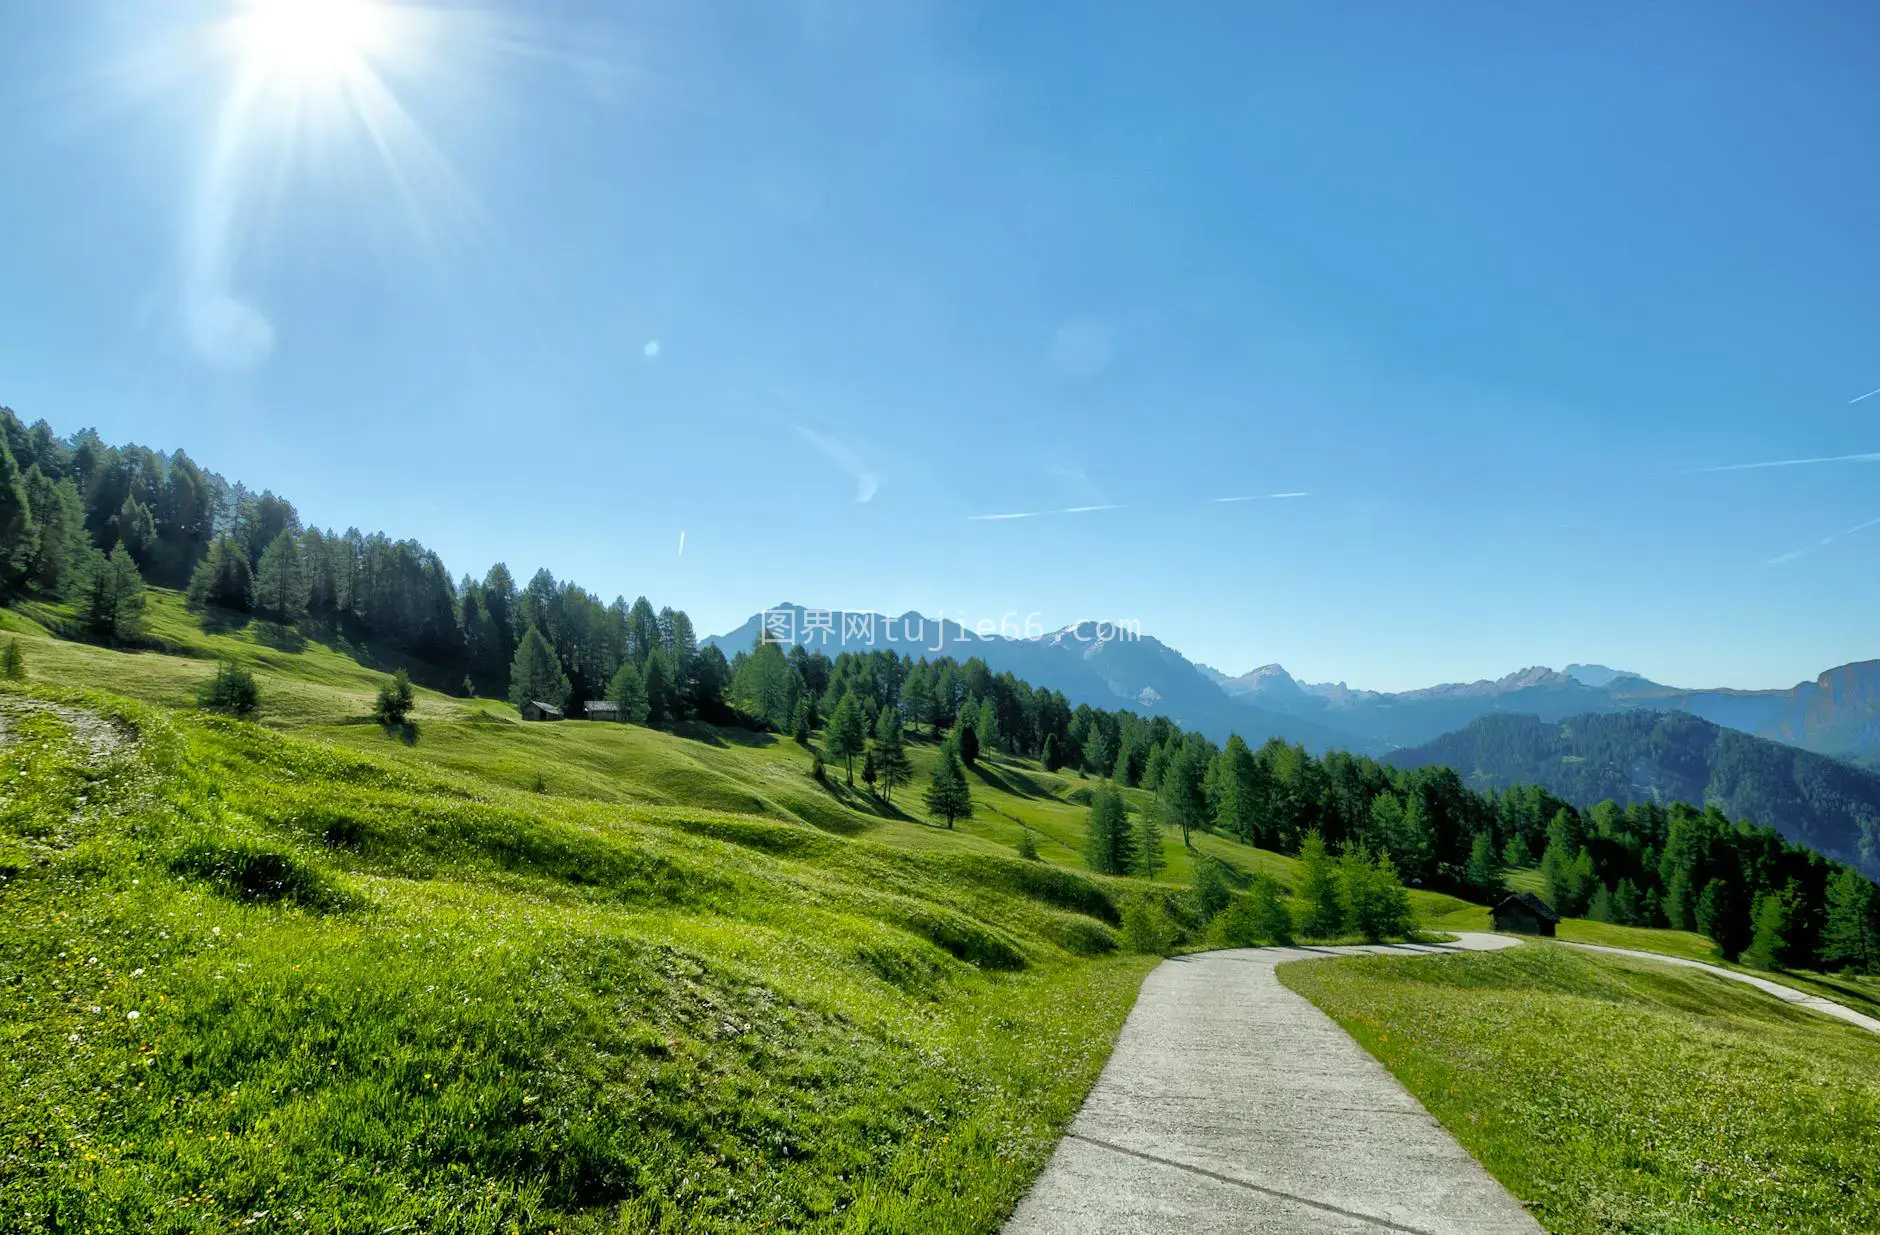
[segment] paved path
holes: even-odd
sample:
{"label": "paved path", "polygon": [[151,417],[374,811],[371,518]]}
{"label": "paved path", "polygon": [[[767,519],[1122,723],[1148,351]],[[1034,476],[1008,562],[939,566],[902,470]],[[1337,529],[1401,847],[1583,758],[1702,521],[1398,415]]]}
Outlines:
{"label": "paved path", "polygon": [[1671,965],[1698,969],[1722,978],[1751,985],[1785,1002],[1810,1009],[1825,1015],[1846,1021],[1876,1034],[1880,1034],[1880,1020],[1829,1000],[1777,982],[1698,961],[1643,951],[1582,943],[1568,943],[1573,947],[1586,950],[1630,957]]}
{"label": "paved path", "polygon": [[1317,1007],[1278,983],[1273,970],[1283,962],[1332,955],[1421,955],[1497,949],[1520,942],[1510,937],[1466,933],[1449,945],[1225,950],[1171,959],[1151,972],[1103,1073],[1035,1185],[1005,1227],[1006,1235],[1203,1235],[1229,1232],[1268,1235],[1540,1235],[1541,1227],[1378,1063]]}

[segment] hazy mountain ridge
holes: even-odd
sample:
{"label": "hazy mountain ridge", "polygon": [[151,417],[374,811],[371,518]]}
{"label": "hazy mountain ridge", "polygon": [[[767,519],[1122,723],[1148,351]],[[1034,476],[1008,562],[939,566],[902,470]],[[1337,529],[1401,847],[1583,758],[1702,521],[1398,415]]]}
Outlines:
{"label": "hazy mountain ridge", "polygon": [[1475,788],[1498,788],[1532,782],[1584,807],[1609,798],[1623,803],[1660,800],[1715,804],[1729,816],[1772,827],[1788,838],[1880,877],[1880,774],[1779,742],[1749,735],[1682,712],[1634,710],[1618,713],[1580,715],[1552,723],[1528,715],[1484,715],[1459,731],[1389,757],[1398,767],[1451,766]]}
{"label": "hazy mountain ridge", "polygon": [[[1632,672],[1597,664],[1571,664],[1565,671],[1534,665],[1500,677],[1396,692],[1371,691],[1337,683],[1301,683],[1280,664],[1265,664],[1237,676],[1194,662],[1152,636],[1099,638],[1091,623],[1078,623],[1036,638],[981,637],[955,623],[909,612],[896,618],[874,614],[871,640],[850,639],[849,648],[890,647],[912,657],[981,656],[995,672],[1009,672],[1064,693],[1073,702],[1162,713],[1221,742],[1233,730],[1255,744],[1277,734],[1317,752],[1339,748],[1372,754],[1419,746],[1490,714],[1528,715],[1550,723],[1581,715],[1642,709],[1685,712],[1715,724],[1858,763],[1880,763],[1880,660],[1841,665],[1789,690],[1685,689],[1657,683]],[[749,648],[758,635],[760,614],[730,633],[707,640],[730,656]],[[836,615],[827,651],[841,651],[842,616]],[[799,633],[806,608],[784,603]]]}

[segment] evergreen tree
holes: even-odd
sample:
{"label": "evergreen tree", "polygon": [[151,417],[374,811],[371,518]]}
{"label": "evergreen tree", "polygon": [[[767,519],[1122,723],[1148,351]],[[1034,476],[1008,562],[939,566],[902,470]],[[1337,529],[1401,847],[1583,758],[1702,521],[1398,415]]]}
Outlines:
{"label": "evergreen tree", "polygon": [[1063,765],[1063,759],[1060,745],[1056,734],[1046,734],[1041,753],[1041,761],[1044,768],[1047,772],[1057,772]]}
{"label": "evergreen tree", "polygon": [[245,613],[250,611],[253,582],[251,568],[245,551],[232,538],[222,537],[211,544],[209,551],[197,564],[190,577],[185,600],[192,609],[217,608]]}
{"label": "evergreen tree", "polygon": [[1307,833],[1301,847],[1294,897],[1301,914],[1299,926],[1302,933],[1311,937],[1333,937],[1341,931],[1346,917],[1340,885],[1338,868],[1329,854],[1319,833],[1315,830]]}
{"label": "evergreen tree", "polygon": [[373,714],[379,724],[389,727],[403,725],[414,705],[414,693],[407,671],[401,666],[389,681],[381,685],[376,697]]}
{"label": "evergreen tree", "polygon": [[1085,744],[1085,759],[1089,770],[1101,777],[1111,777],[1115,762],[1115,751],[1108,733],[1102,724],[1092,725],[1089,737]]}
{"label": "evergreen tree", "polygon": [[1876,922],[1876,900],[1880,898],[1873,884],[1855,870],[1843,867],[1828,886],[1826,898],[1826,920],[1822,935],[1821,951],[1823,964],[1828,967],[1869,971],[1880,965],[1880,923]]}
{"label": "evergreen tree", "polygon": [[885,797],[891,802],[896,788],[909,782],[913,773],[912,763],[905,750],[902,718],[899,712],[885,705],[877,717],[875,757],[878,772]]}
{"label": "evergreen tree", "polygon": [[571,684],[553,649],[537,627],[530,626],[519,644],[510,668],[510,700],[517,708],[530,701],[542,702],[558,708],[564,705],[571,691]]}
{"label": "evergreen tree", "polygon": [[28,581],[34,590],[47,597],[64,598],[79,556],[90,545],[84,525],[84,506],[75,484],[69,477],[56,481],[34,466],[26,471],[26,488],[35,530],[35,543]]}
{"label": "evergreen tree", "polygon": [[[943,819],[948,829],[952,829],[956,820],[970,815],[972,808],[970,790],[957,752],[949,744],[942,748],[925,795],[925,806],[930,813]],[[859,730],[859,714],[856,725]]]}
{"label": "evergreen tree", "polygon": [[864,753],[862,771],[862,779],[869,792],[873,793],[879,777],[879,773],[874,745],[870,745]]}
{"label": "evergreen tree", "polygon": [[793,740],[806,748],[811,744],[813,731],[812,720],[812,704],[809,696],[806,692],[798,701],[793,715],[791,728]]}
{"label": "evergreen tree", "polygon": [[1140,810],[1137,814],[1133,841],[1134,873],[1152,879],[1164,869],[1166,859],[1163,847],[1164,838],[1162,828],[1154,808]]}
{"label": "evergreen tree", "polygon": [[1194,861],[1194,872],[1190,890],[1190,899],[1197,917],[1205,922],[1222,912],[1235,897],[1223,863],[1207,855],[1197,854]]}
{"label": "evergreen tree", "polygon": [[1203,784],[1206,766],[1206,755],[1200,750],[1185,745],[1172,751],[1165,760],[1157,789],[1157,795],[1167,820],[1180,828],[1184,847],[1192,849],[1190,830],[1206,826],[1207,804]]}
{"label": "evergreen tree", "polygon": [[1742,909],[1731,884],[1723,879],[1713,879],[1706,883],[1697,900],[1694,916],[1698,930],[1712,940],[1726,960],[1735,960],[1743,949],[1745,934]]}
{"label": "evergreen tree", "polygon": [[212,677],[203,682],[197,693],[197,704],[201,709],[221,711],[243,717],[251,715],[258,709],[259,691],[254,678],[248,670],[231,660],[219,661],[216,671]]}
{"label": "evergreen tree", "polygon": [[608,698],[616,704],[622,721],[637,724],[645,724],[650,713],[646,689],[640,670],[630,659],[622,663],[609,683]]}
{"label": "evergreen tree", "polygon": [[3,657],[0,657],[0,673],[6,680],[17,681],[24,680],[27,676],[23,652],[18,637],[13,637],[7,641]]}
{"label": "evergreen tree", "polygon": [[1279,884],[1270,876],[1262,873],[1255,876],[1248,893],[1248,897],[1258,937],[1265,943],[1272,946],[1283,946],[1291,944],[1294,938],[1294,925],[1291,912],[1281,899]]}
{"label": "evergreen tree", "polygon": [[1752,914],[1753,932],[1751,941],[1744,955],[1744,960],[1753,967],[1766,970],[1777,970],[1784,966],[1789,943],[1788,937],[1791,926],[1791,914],[1787,896],[1781,893],[1769,892],[1757,897]]}
{"label": "evergreen tree", "polygon": [[310,588],[309,579],[296,535],[290,531],[282,531],[264,548],[256,571],[253,595],[255,611],[265,618],[281,625],[293,624],[306,615]]}
{"label": "evergreen tree", "polygon": [[15,458],[4,439],[0,437],[0,595],[13,595],[23,586],[34,563],[39,544],[26,483]]}
{"label": "evergreen tree", "polygon": [[1260,836],[1259,822],[1262,811],[1261,770],[1245,741],[1237,734],[1230,734],[1225,746],[1210,764],[1207,782],[1208,798],[1212,804],[1214,825],[1220,831],[1250,844],[1258,843]]}
{"label": "evergreen tree", "polygon": [[1524,836],[1515,832],[1508,840],[1503,850],[1502,861],[1506,869],[1522,869],[1534,864],[1531,851]]}
{"label": "evergreen tree", "polygon": [[831,718],[826,735],[826,742],[831,756],[844,760],[847,785],[853,787],[853,759],[863,753],[866,740],[864,720],[858,703],[852,691],[845,691]]}
{"label": "evergreen tree", "polygon": [[145,598],[143,581],[130,555],[120,543],[108,556],[93,549],[82,560],[75,590],[76,605],[82,626],[92,638],[108,643],[132,641],[142,633]]}
{"label": "evergreen tree", "polygon": [[1023,860],[1034,861],[1039,859],[1039,854],[1033,834],[1028,826],[1021,830],[1016,846],[1017,855]]}
{"label": "evergreen tree", "polygon": [[1086,863],[1093,872],[1115,875],[1128,873],[1133,865],[1133,840],[1124,801],[1117,791],[1107,786],[1100,786],[1091,797],[1085,841]]}
{"label": "evergreen tree", "polygon": [[656,725],[676,719],[673,672],[664,651],[655,645],[645,658],[642,671],[644,690],[647,702],[647,723]]}
{"label": "evergreen tree", "polygon": [[1650,916],[1645,912],[1644,901],[1634,881],[1629,878],[1622,878],[1614,888],[1611,901],[1611,909],[1614,921],[1624,925],[1651,925]]}
{"label": "evergreen tree", "polygon": [[1486,831],[1475,833],[1471,845],[1469,857],[1465,870],[1465,881],[1480,895],[1486,895],[1494,891],[1500,884],[1500,872],[1496,863],[1492,836]]}
{"label": "evergreen tree", "polygon": [[1001,748],[1002,744],[993,703],[990,699],[983,699],[980,704],[973,723],[973,729],[978,748],[990,754]]}
{"label": "evergreen tree", "polygon": [[952,740],[964,765],[968,767],[975,766],[980,748],[980,742],[976,727],[976,709],[963,709],[957,722]]}

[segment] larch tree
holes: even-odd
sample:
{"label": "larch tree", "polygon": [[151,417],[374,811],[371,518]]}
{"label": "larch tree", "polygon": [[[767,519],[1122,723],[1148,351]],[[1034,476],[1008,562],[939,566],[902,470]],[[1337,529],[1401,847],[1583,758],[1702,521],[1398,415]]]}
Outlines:
{"label": "larch tree", "polygon": [[1853,868],[1842,868],[1829,885],[1826,898],[1826,917],[1822,937],[1822,960],[1829,967],[1871,970],[1880,965],[1880,923],[1876,922],[1876,900],[1880,898],[1874,885]]}
{"label": "larch tree", "polygon": [[146,600],[144,582],[130,555],[120,543],[107,555],[93,549],[83,558],[75,591],[75,599],[79,617],[87,633],[97,640],[108,643],[127,642],[141,634]]}
{"label": "larch tree", "polygon": [[644,724],[648,716],[648,705],[647,694],[640,669],[629,660],[621,664],[610,682],[608,696],[619,708],[621,720],[636,724]]}
{"label": "larch tree", "polygon": [[1085,856],[1087,865],[1096,873],[1116,875],[1129,873],[1133,865],[1134,838],[1131,833],[1125,805],[1120,793],[1108,786],[1101,786],[1091,797],[1086,834]]}
{"label": "larch tree", "polygon": [[947,828],[952,830],[956,820],[970,815],[972,808],[971,795],[959,757],[952,744],[942,748],[925,795],[925,806],[930,813],[944,820]]}
{"label": "larch tree", "polygon": [[884,706],[877,718],[875,756],[879,778],[886,798],[891,802],[896,788],[909,782],[913,773],[912,765],[905,748],[902,717],[898,711]]}
{"label": "larch tree", "polygon": [[1327,850],[1321,835],[1316,830],[1307,833],[1301,848],[1294,896],[1301,912],[1300,931],[1307,936],[1328,937],[1337,935],[1343,927],[1346,915],[1337,867]]}
{"label": "larch tree", "polygon": [[852,691],[845,691],[829,723],[827,735],[828,748],[833,756],[844,760],[846,783],[853,787],[853,759],[864,752],[866,741],[865,725],[860,707]]}
{"label": "larch tree", "polygon": [[310,589],[310,582],[297,537],[292,531],[282,531],[271,540],[262,553],[255,573],[254,606],[258,614],[280,625],[290,625],[306,615]]}
{"label": "larch tree", "polygon": [[517,708],[531,701],[538,701],[559,708],[564,705],[571,691],[572,686],[553,649],[537,627],[530,626],[519,644],[510,668],[510,700]]}

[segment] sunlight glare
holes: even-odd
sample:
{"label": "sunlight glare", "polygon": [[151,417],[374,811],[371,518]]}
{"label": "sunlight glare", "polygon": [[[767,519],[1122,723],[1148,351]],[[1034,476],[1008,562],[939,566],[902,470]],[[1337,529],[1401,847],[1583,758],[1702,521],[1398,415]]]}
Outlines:
{"label": "sunlight glare", "polygon": [[252,66],[264,75],[315,82],[344,76],[353,71],[375,50],[382,31],[382,14],[375,0],[247,0],[247,10],[240,22],[242,44]]}

